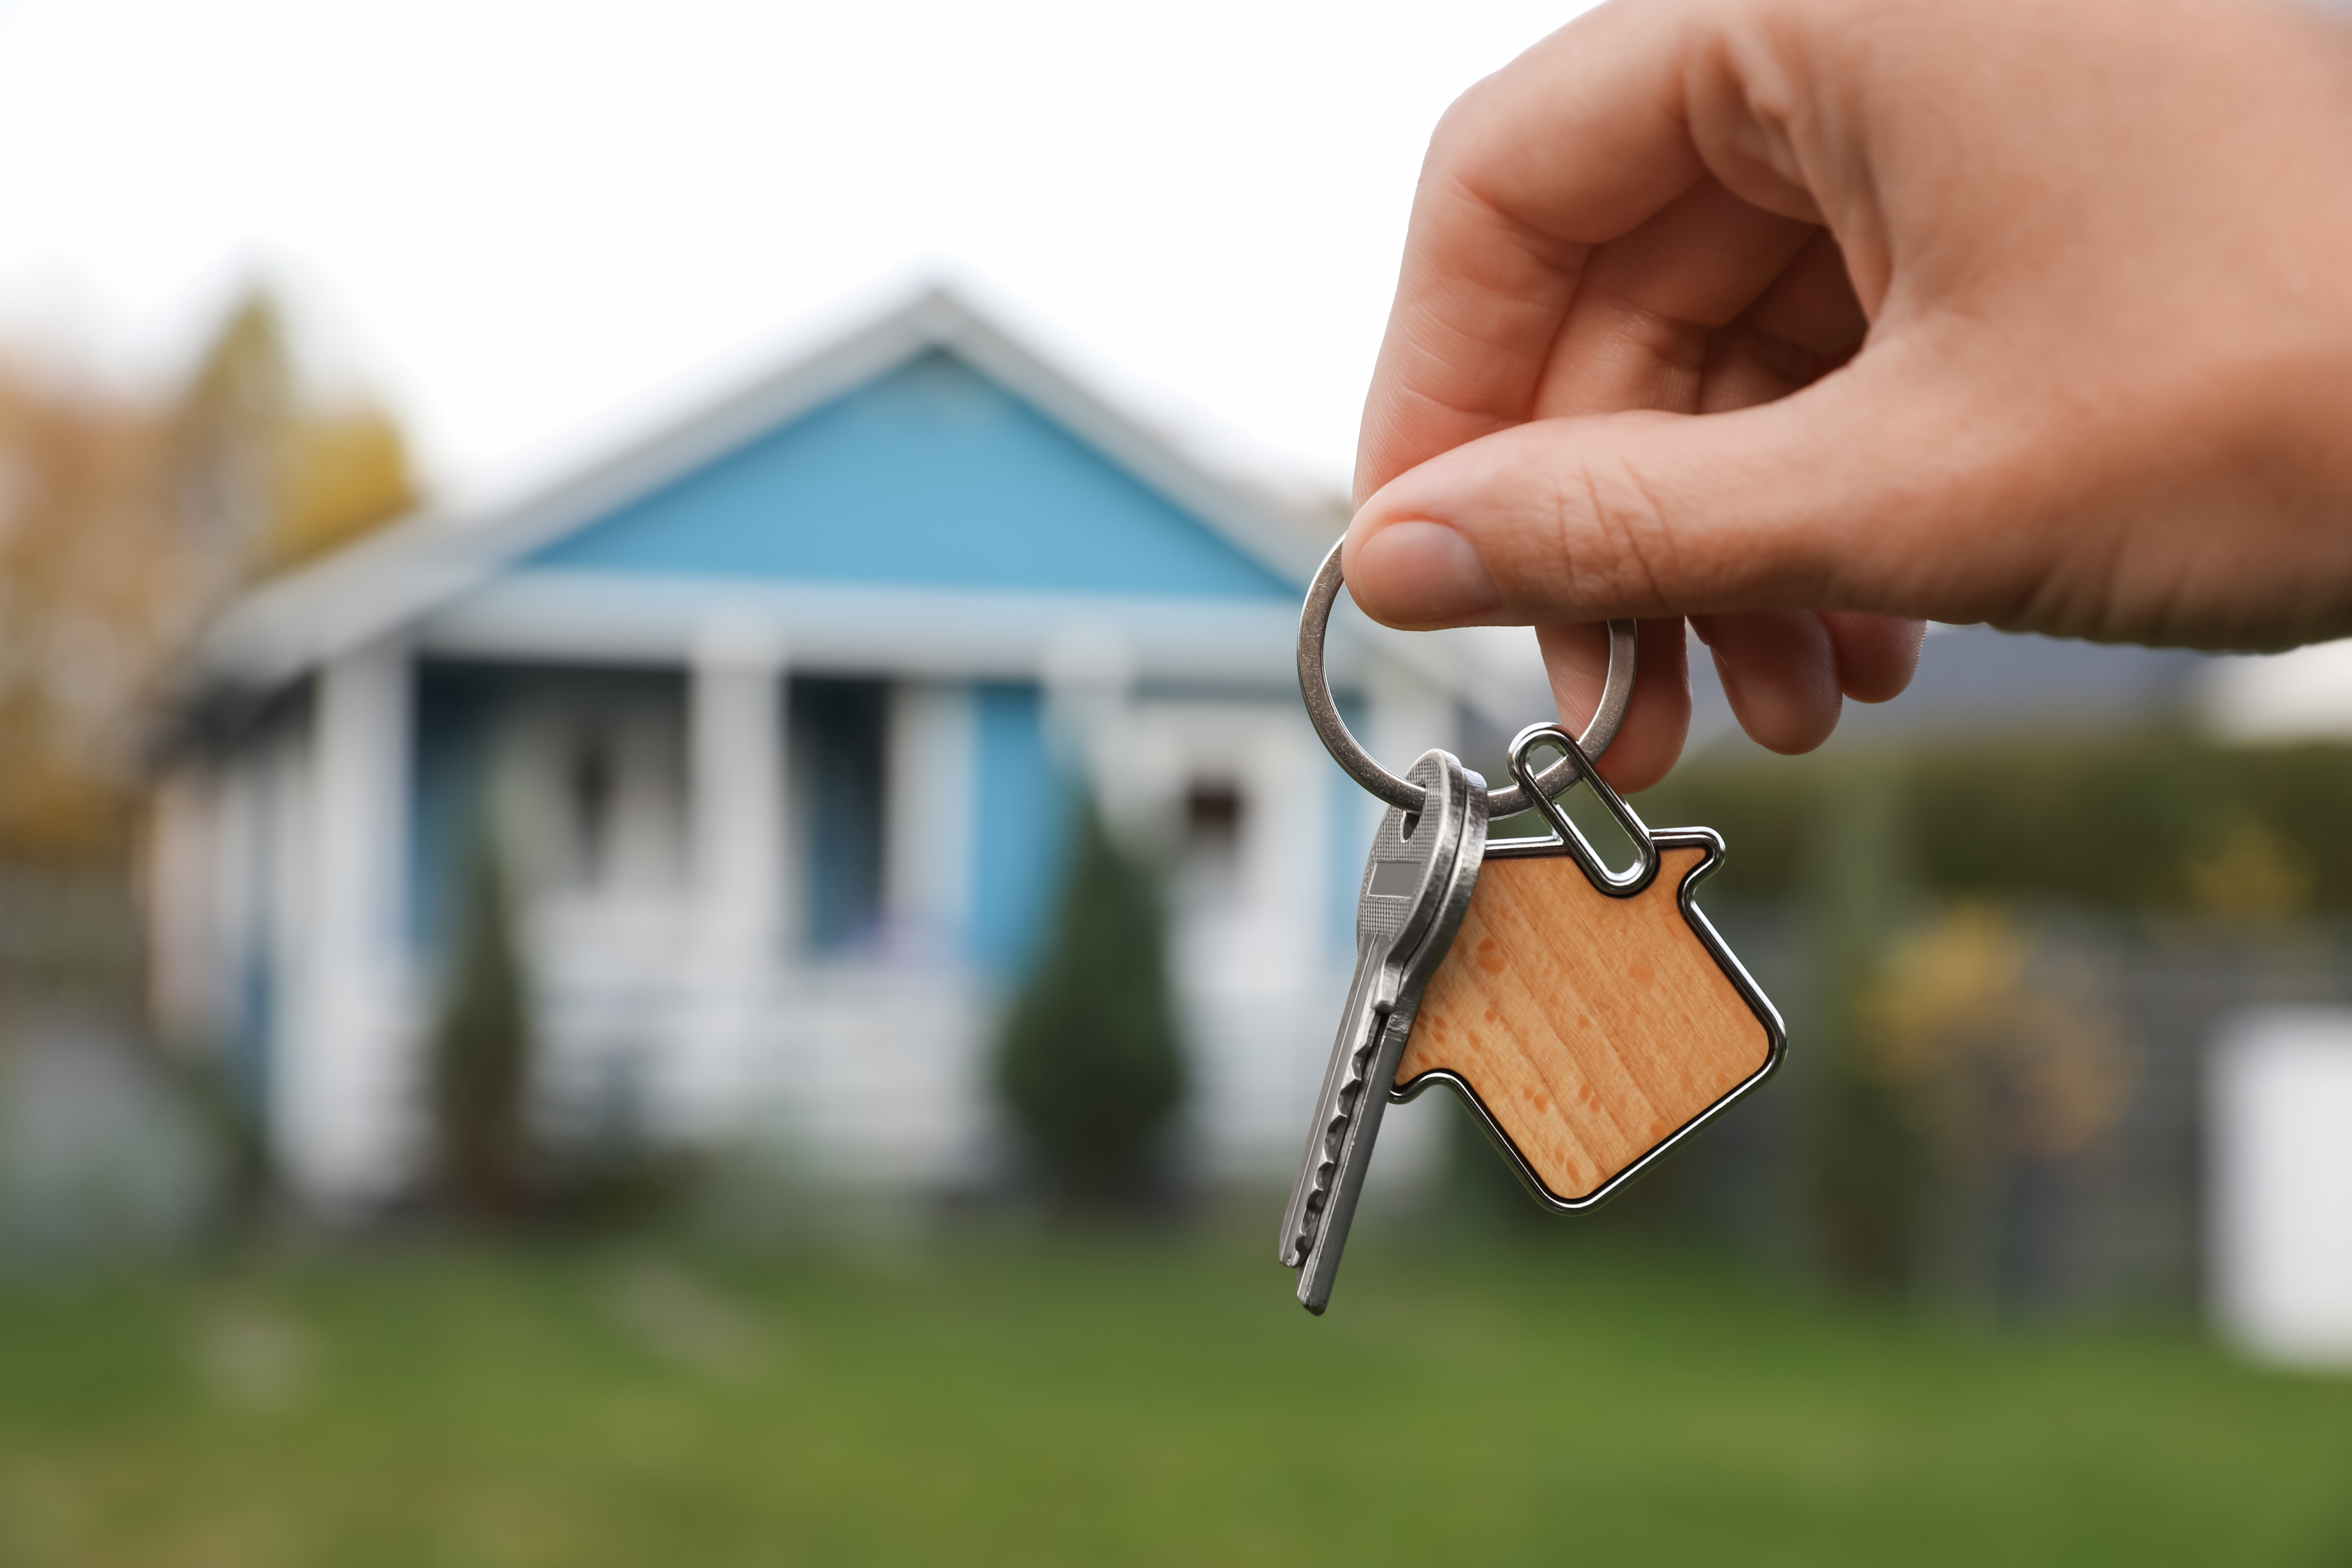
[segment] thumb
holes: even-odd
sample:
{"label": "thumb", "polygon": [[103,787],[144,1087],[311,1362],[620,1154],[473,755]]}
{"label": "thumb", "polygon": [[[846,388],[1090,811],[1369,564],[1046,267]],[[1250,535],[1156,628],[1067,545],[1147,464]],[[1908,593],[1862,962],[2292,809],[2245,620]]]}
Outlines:
{"label": "thumb", "polygon": [[1487,435],[1425,461],[1379,489],[1354,516],[1343,561],[1351,597],[1375,619],[1404,628],[1473,624],[1538,624],[1784,608],[1860,610],[1937,619],[1976,620],[2038,569],[2048,531],[2020,527],[2019,511],[2000,504],[1999,430],[1962,439],[1967,422],[1856,363],[1790,397],[1735,412],[1693,416],[1639,411],[1535,421]]}

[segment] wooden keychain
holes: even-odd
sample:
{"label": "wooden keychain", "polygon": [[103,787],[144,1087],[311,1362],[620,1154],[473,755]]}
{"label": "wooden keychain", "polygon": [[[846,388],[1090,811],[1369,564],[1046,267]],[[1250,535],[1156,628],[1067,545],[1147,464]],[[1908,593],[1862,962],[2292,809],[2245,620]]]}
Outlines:
{"label": "wooden keychain", "polygon": [[[1551,1206],[1572,1211],[1599,1203],[1676,1142],[1767,1077],[1780,1060],[1786,1036],[1777,1013],[1694,902],[1695,889],[1722,860],[1723,839],[1708,827],[1649,831],[1564,729],[1547,723],[1522,731],[1509,752],[1513,776],[1552,828],[1549,837],[1489,841],[1475,890],[1450,949],[1428,983],[1389,1093],[1405,1100],[1441,1082],[1458,1091],[1534,1193]],[[1537,777],[1529,753],[1541,745],[1560,751],[1634,845],[1639,858],[1626,872],[1612,872]]]}

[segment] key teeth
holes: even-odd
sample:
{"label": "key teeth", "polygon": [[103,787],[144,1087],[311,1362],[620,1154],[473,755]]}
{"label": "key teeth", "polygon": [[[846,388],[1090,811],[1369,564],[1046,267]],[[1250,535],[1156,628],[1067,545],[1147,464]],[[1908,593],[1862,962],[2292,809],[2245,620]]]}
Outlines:
{"label": "key teeth", "polygon": [[[1336,1112],[1324,1131],[1324,1158],[1318,1161],[1303,1209],[1301,1227],[1293,1244],[1299,1261],[1286,1266],[1305,1268],[1310,1260],[1330,1200],[1347,1136],[1367,1089],[1367,1070],[1387,1026],[1386,1015],[1379,1015],[1368,1044],[1349,1056],[1348,1078],[1336,1095]],[[1323,1308],[1307,1302],[1309,1310],[1319,1315]]]}
{"label": "key teeth", "polygon": [[1332,1190],[1332,1180],[1338,1169],[1338,1160],[1334,1156],[1318,1163],[1315,1176],[1302,1207],[1301,1223],[1281,1260],[1286,1267],[1302,1268],[1311,1255]]}
{"label": "key teeth", "polygon": [[1331,1194],[1331,1178],[1338,1169],[1336,1162],[1325,1162],[1318,1165],[1315,1183],[1308,1194],[1301,1216],[1302,1222],[1293,1244],[1302,1265],[1311,1251]]}

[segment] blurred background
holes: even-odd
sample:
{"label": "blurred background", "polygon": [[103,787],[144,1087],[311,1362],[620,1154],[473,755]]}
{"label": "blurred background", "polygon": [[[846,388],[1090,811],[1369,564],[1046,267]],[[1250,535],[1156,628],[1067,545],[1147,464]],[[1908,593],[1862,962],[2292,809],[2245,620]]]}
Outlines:
{"label": "blurred background", "polygon": [[[1914,691],[1796,760],[1741,739],[1703,658],[1687,760],[1636,805],[1653,825],[1713,825],[1731,848],[1701,900],[1789,1022],[1784,1069],[1601,1212],[1541,1212],[1445,1095],[1392,1110],[1331,1315],[1299,1313],[1272,1240],[1348,976],[1356,881],[1378,808],[1327,760],[1299,710],[1291,658],[1301,588],[1344,521],[1353,438],[1425,134],[1454,94],[1567,18],[1574,6],[871,7],[0,2],[0,1563],[1258,1562],[1321,1550],[1370,1561],[2352,1563],[2352,647],[2228,659],[1935,628]],[[1349,722],[1392,765],[1442,743],[1487,774],[1549,701],[1528,632],[1394,635],[1341,607],[1329,662]]]}

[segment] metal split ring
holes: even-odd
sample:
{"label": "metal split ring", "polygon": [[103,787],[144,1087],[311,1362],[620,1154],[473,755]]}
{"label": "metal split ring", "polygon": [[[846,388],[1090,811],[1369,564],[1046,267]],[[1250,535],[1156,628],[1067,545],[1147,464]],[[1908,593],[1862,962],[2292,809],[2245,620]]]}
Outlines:
{"label": "metal split ring", "polygon": [[[1381,801],[1412,814],[1423,810],[1424,789],[1388,771],[1356,741],[1338,711],[1325,668],[1325,644],[1329,616],[1343,584],[1340,544],[1335,544],[1324,560],[1310,586],[1301,615],[1297,658],[1300,689],[1310,721],[1330,754],[1349,774]],[[1636,622],[1623,619],[1609,621],[1610,652],[1604,688],[1599,705],[1576,742],[1586,758],[1598,760],[1613,740],[1622,721],[1633,689],[1636,645]],[[1529,809],[1532,803],[1520,784],[1515,783],[1502,790],[1489,790],[1488,816],[1498,819]],[[1546,797],[1562,791],[1579,776],[1576,760],[1564,756],[1534,780]]]}

